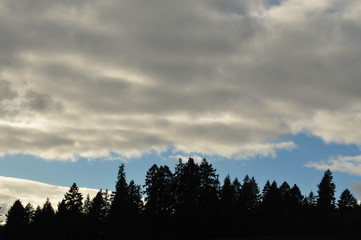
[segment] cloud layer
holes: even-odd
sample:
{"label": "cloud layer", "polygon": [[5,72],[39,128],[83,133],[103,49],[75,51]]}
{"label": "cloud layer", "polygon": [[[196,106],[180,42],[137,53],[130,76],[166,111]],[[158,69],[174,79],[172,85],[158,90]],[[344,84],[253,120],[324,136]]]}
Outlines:
{"label": "cloud layer", "polygon": [[330,158],[327,162],[310,162],[305,165],[305,166],[315,168],[323,171],[329,169],[333,171],[335,171],[347,173],[358,176],[361,176],[361,155],[357,155],[359,156],[339,156]]}
{"label": "cloud layer", "polygon": [[[0,197],[1,200],[0,205],[1,209],[0,211],[1,215],[0,220],[1,221],[6,219],[5,214],[13,204],[15,200],[20,199],[24,206],[28,203],[32,204],[35,209],[38,205],[42,207],[48,197],[54,209],[56,209],[59,202],[64,198],[64,194],[69,190],[69,187],[56,186],[34,181],[16,178],[6,177],[0,176],[0,190],[1,188]],[[82,193],[84,198],[89,194],[91,200],[96,194],[100,190],[85,188],[80,188],[80,193]]]}
{"label": "cloud layer", "polygon": [[140,156],[149,151],[165,151],[171,147],[175,152],[198,153],[243,159],[259,154],[274,156],[278,150],[295,148],[294,143],[278,141],[282,135],[304,131],[319,136],[327,142],[355,143],[361,146],[361,100],[359,96],[361,68],[359,67],[361,52],[360,2],[355,0],[285,1],[247,0],[228,0],[220,2],[211,0],[183,1],[156,0],[86,1],[0,0],[0,117],[0,153],[5,154],[19,153],[32,154],[46,159],[75,160],[80,157],[92,158],[109,157],[115,154],[128,158]]}

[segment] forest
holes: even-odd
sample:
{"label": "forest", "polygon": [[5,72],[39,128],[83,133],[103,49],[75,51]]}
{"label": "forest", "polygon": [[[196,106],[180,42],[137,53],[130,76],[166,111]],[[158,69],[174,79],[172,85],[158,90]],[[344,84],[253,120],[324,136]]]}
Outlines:
{"label": "forest", "polygon": [[47,198],[42,206],[33,207],[30,203],[24,206],[19,198],[15,201],[6,215],[6,222],[0,229],[0,239],[143,239],[360,239],[361,233],[361,208],[356,199],[348,189],[344,190],[338,199],[335,198],[335,186],[331,170],[325,171],[317,186],[317,192],[303,195],[296,184],[291,187],[286,181],[280,184],[269,181],[260,189],[255,178],[247,175],[241,180],[227,176],[221,182],[216,171],[206,159],[197,164],[191,157],[188,161],[179,160],[173,171],[167,166],[154,165],[146,172],[145,183],[142,187],[133,181],[127,181],[124,164],[120,165],[116,181],[115,190],[111,192],[100,190],[93,199],[82,195],[76,183],[72,185],[55,209]]}

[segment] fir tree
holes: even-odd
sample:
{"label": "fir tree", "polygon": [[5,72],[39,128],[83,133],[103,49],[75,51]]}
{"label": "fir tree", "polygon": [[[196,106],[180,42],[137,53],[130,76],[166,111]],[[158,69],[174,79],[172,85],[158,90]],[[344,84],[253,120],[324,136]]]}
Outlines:
{"label": "fir tree", "polygon": [[338,207],[341,212],[342,213],[346,213],[350,212],[358,207],[357,200],[353,195],[348,189],[345,189],[341,194],[339,199],[338,202]]}
{"label": "fir tree", "polygon": [[131,180],[128,187],[129,191],[129,205],[130,209],[129,209],[131,216],[136,217],[138,217],[141,213],[143,209],[143,204],[140,185],[134,184],[136,183],[132,180]]}
{"label": "fir tree", "polygon": [[217,209],[218,197],[219,182],[218,177],[219,177],[212,165],[205,159],[203,159],[199,167],[199,174],[200,178],[199,189],[199,197],[198,208],[199,214],[203,223],[209,226],[215,223],[216,218],[218,218],[218,213]]}
{"label": "fir tree", "polygon": [[34,218],[35,212],[34,208],[31,203],[29,203],[25,206],[24,210],[25,212],[26,224],[29,224],[33,222]]}
{"label": "fir tree", "polygon": [[69,190],[65,194],[63,199],[58,205],[58,211],[56,215],[58,225],[60,229],[59,230],[65,238],[79,238],[82,230],[83,216],[83,201],[82,203],[83,198],[76,183],[73,183]]}
{"label": "fir tree", "polygon": [[[241,189],[241,200],[242,214],[244,214],[249,217],[249,216],[254,215],[259,207],[261,198],[260,193],[260,191],[257,183],[254,177],[250,178],[247,174],[243,180],[243,183]],[[266,193],[269,189],[269,187],[266,183]]]}
{"label": "fir tree", "polygon": [[334,198],[335,190],[335,185],[333,182],[333,178],[332,173],[329,169],[324,172],[324,175],[321,181],[318,185],[318,190],[317,207],[320,211],[321,212],[325,213],[329,212],[333,210],[335,206],[335,196]]}
{"label": "fir tree", "polygon": [[25,209],[20,200],[18,198],[13,204],[6,215],[7,218],[5,228],[5,233],[6,239],[22,239],[26,236],[27,218],[26,214]]}

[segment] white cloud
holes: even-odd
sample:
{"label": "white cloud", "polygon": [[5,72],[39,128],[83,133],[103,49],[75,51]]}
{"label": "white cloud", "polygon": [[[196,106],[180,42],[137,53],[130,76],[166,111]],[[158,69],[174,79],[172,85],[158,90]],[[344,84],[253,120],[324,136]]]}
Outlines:
{"label": "white cloud", "polygon": [[282,1],[277,5],[268,5],[268,1],[223,1],[185,0],[181,2],[165,0],[147,1],[139,0],[111,1],[56,1],[0,0],[0,31],[2,35],[0,46],[0,132],[0,155],[18,153],[31,154],[47,159],[75,161],[80,157],[93,158],[133,158],[151,151],[163,152],[170,148],[182,151],[184,155],[193,152],[209,155],[247,159],[257,156],[275,156],[278,150],[295,148],[293,143],[274,142],[281,136],[306,131],[329,142],[354,143],[361,146],[360,119],[361,101],[359,97],[361,69],[359,65],[361,53],[360,38],[360,4],[357,0],[307,1]]}
{"label": "white cloud", "polygon": [[321,170],[325,170],[329,169],[332,171],[337,171],[346,173],[358,176],[361,176],[361,155],[357,156],[338,156],[330,158],[327,162],[310,162],[305,165],[305,166],[315,168]]}
{"label": "white cloud", "polygon": [[[38,205],[42,207],[48,197],[54,209],[56,209],[59,202],[63,199],[64,195],[69,189],[69,187],[65,187],[47,184],[35,181],[27,180],[23,179],[0,176],[0,205],[1,209],[0,212],[2,216],[0,220],[6,219],[5,214],[13,204],[15,200],[20,199],[24,207],[27,203],[31,203],[35,209]],[[89,194],[91,198],[94,197],[99,190],[87,188],[81,188],[79,189],[85,198]]]}

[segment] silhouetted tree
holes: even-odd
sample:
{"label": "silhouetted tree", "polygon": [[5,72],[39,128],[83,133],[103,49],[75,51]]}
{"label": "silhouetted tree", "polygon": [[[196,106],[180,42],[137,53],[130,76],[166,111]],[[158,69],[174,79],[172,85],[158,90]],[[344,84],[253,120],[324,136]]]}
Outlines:
{"label": "silhouetted tree", "polygon": [[83,210],[82,205],[83,207],[83,201],[82,203],[83,198],[82,194],[79,191],[79,189],[75,182],[73,184],[65,195],[63,200],[65,205],[66,210],[68,211],[71,216],[76,218],[82,215]]}
{"label": "silhouetted tree", "polygon": [[289,184],[285,181],[284,181],[279,188],[280,194],[283,202],[284,204],[286,203],[287,205],[290,199],[290,188]]}
{"label": "silhouetted tree", "polygon": [[233,212],[234,201],[235,197],[235,191],[233,186],[229,175],[227,175],[224,180],[221,190],[220,197],[220,201],[221,215],[223,219],[223,221],[231,220],[230,218]]}
{"label": "silhouetted tree", "polygon": [[282,199],[280,191],[275,180],[270,185],[268,180],[264,188],[264,192],[262,204],[262,212],[265,222],[266,226],[264,229],[265,231],[270,233],[274,233],[278,232],[279,224],[282,214]]}
{"label": "silhouetted tree", "polygon": [[121,164],[118,171],[117,181],[116,183],[111,210],[113,221],[119,222],[124,222],[129,215],[129,198],[128,200],[129,194],[128,185],[126,181],[126,175],[124,169],[124,164]]}
{"label": "silhouetted tree", "polygon": [[304,203],[304,198],[299,188],[295,183],[294,185],[290,190],[290,199],[291,209],[292,213],[296,213],[300,211],[302,207],[303,201]]}
{"label": "silhouetted tree", "polygon": [[277,239],[281,235],[309,235],[312,240],[313,234],[327,237],[333,235],[348,239],[358,239],[361,210],[356,199],[348,189],[343,191],[337,203],[338,211],[334,211],[335,205],[335,187],[331,171],[327,170],[318,186],[318,198],[312,192],[305,198],[296,184],[291,187],[286,181],[278,187],[276,181],[266,183],[260,196],[260,190],[254,178],[246,175],[241,184],[236,177],[232,182],[230,176],[226,176],[221,187],[215,170],[205,159],[198,165],[191,157],[186,163],[179,161],[173,174],[167,166],[154,165],[147,171],[145,185],[144,202],[141,193],[141,187],[133,181],[127,183],[123,163],[119,168],[115,189],[112,194],[100,190],[92,200],[88,194],[83,204],[83,198],[75,182],[59,203],[56,214],[48,198],[42,207],[38,206],[35,211],[30,203],[24,207],[20,200],[16,200],[7,213],[5,227],[0,227],[0,239],[94,239],[183,239],[241,238],[248,239],[258,235],[274,235]]}
{"label": "silhouetted tree", "polygon": [[332,173],[329,169],[324,172],[324,175],[321,181],[318,185],[318,190],[317,207],[320,212],[325,213],[329,212],[333,210],[335,206],[335,196],[334,198],[335,190],[335,185],[333,182],[333,178]]}
{"label": "silhouetted tree", "polygon": [[200,214],[206,219],[208,219],[212,216],[216,216],[217,214],[216,210],[217,206],[218,197],[219,181],[219,176],[216,172],[216,169],[213,168],[212,164],[209,164],[207,160],[204,158],[201,163],[199,167],[199,202],[198,202]]}
{"label": "silhouetted tree", "polygon": [[348,189],[345,189],[341,194],[339,199],[338,202],[338,207],[341,213],[348,213],[357,208],[358,206],[356,198],[353,195]]}
{"label": "silhouetted tree", "polygon": [[104,235],[104,229],[106,221],[107,211],[106,207],[107,208],[106,204],[102,190],[99,190],[99,191],[93,199],[89,201],[89,205],[87,213],[85,217],[86,217],[86,228],[85,233],[87,234],[88,238],[98,239],[103,237]]}
{"label": "silhouetted tree", "polygon": [[25,206],[24,210],[25,212],[26,224],[28,224],[32,223],[34,218],[35,212],[34,208],[31,203],[29,203]]}
{"label": "silhouetted tree", "polygon": [[87,196],[84,201],[83,208],[83,213],[84,215],[88,215],[89,213],[89,212],[91,205],[91,201],[90,196],[88,193]]}
{"label": "silhouetted tree", "polygon": [[6,221],[5,232],[6,239],[22,239],[26,236],[27,218],[26,214],[25,209],[20,200],[18,198],[13,204],[6,215],[7,219]]}
{"label": "silhouetted tree", "polygon": [[264,187],[263,186],[262,195],[262,202],[264,202],[265,198],[267,195],[271,187],[271,184],[269,180],[267,180],[267,181]]}
{"label": "silhouetted tree", "polygon": [[173,175],[168,166],[162,166],[159,168],[155,163],[147,172],[146,176],[145,185],[144,184],[145,189],[144,193],[146,194],[145,200],[146,200],[145,210],[147,215],[151,217],[159,218],[159,217],[167,219],[173,212],[174,207],[173,180]]}
{"label": "silhouetted tree", "polygon": [[234,214],[235,215],[241,215],[242,213],[241,204],[242,206],[242,196],[241,189],[242,185],[239,181],[237,177],[233,180],[232,184],[234,192],[233,208]]}
{"label": "silhouetted tree", "polygon": [[276,181],[273,181],[271,185],[268,180],[263,190],[263,196],[262,207],[265,214],[273,215],[275,216],[280,214],[280,207],[282,203],[282,198],[281,193],[277,185]]}
{"label": "silhouetted tree", "polygon": [[314,195],[313,191],[311,191],[308,196],[307,195],[304,199],[304,205],[305,205],[307,209],[311,210],[316,207],[317,203],[317,197]]}
{"label": "silhouetted tree", "polygon": [[33,231],[33,238],[42,239],[52,239],[54,235],[55,223],[55,212],[49,200],[49,198],[48,197],[42,208],[41,209],[39,205],[35,211],[33,225],[32,229]]}
{"label": "silhouetted tree", "polygon": [[83,198],[76,183],[73,183],[69,190],[65,194],[63,199],[58,206],[57,219],[59,231],[64,237],[69,238],[79,238],[82,230],[83,205]]}
{"label": "silhouetted tree", "polygon": [[143,209],[143,204],[140,185],[134,184],[136,183],[132,180],[131,180],[128,187],[129,193],[129,205],[130,209],[129,209],[131,217],[138,217]]}
{"label": "silhouetted tree", "polygon": [[175,206],[176,214],[181,217],[188,221],[194,221],[197,214],[197,208],[199,201],[200,176],[199,171],[199,166],[193,161],[195,160],[190,157],[187,163],[183,163],[181,159],[177,165],[176,165],[174,177],[175,189]]}
{"label": "silhouetted tree", "polygon": [[117,179],[110,212],[110,224],[111,224],[110,228],[112,233],[111,234],[118,237],[121,233],[125,238],[130,237],[130,233],[131,231],[130,227],[131,223],[129,220],[131,219],[131,207],[129,195],[129,188],[126,180],[126,176],[123,163],[119,167]]}
{"label": "silhouetted tree", "polygon": [[[258,185],[254,177],[250,178],[247,174],[243,180],[243,183],[241,189],[241,196],[242,214],[244,214],[249,217],[250,216],[255,214],[258,209],[259,208],[261,199],[260,192]],[[265,188],[263,193],[268,192],[270,185],[269,187],[269,182],[268,180],[268,185],[266,184],[266,190],[265,192]]]}

